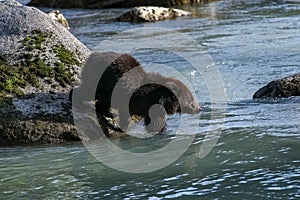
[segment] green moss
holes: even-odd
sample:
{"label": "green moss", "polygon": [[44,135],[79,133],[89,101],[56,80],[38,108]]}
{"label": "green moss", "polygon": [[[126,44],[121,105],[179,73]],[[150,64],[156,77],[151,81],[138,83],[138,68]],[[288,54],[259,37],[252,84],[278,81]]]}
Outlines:
{"label": "green moss", "polygon": [[[0,103],[1,105],[1,100],[8,97],[19,96],[23,95],[23,91],[22,89],[29,85],[36,87],[40,87],[40,79],[44,80],[46,84],[59,85],[64,86],[70,85],[74,81],[73,76],[69,69],[70,65],[80,65],[80,62],[76,58],[73,53],[61,45],[57,45],[53,47],[52,52],[56,54],[60,61],[55,64],[55,66],[51,66],[45,62],[42,58],[47,57],[45,53],[46,47],[45,43],[48,37],[51,37],[50,33],[44,33],[40,31],[33,31],[31,34],[27,35],[24,39],[20,41],[29,52],[25,53],[22,56],[21,54],[22,62],[15,66],[8,65],[5,55],[0,55]],[[40,49],[38,56],[36,57],[36,53],[31,52],[36,49]],[[54,80],[56,83],[54,84]]]}
{"label": "green moss", "polygon": [[0,98],[0,108],[7,105],[12,105],[12,98],[4,97],[2,98]]}
{"label": "green moss", "polygon": [[44,33],[40,31],[36,31],[32,38],[33,39],[35,44],[37,45],[41,45],[42,43],[46,41],[46,39],[44,38],[48,37],[48,34]]}
{"label": "green moss", "polygon": [[26,46],[27,46],[30,40],[31,40],[30,36],[27,35],[24,39],[23,41],[23,45]]}
{"label": "green moss", "polygon": [[39,81],[38,77],[42,78],[47,77],[53,77],[53,71],[51,67],[46,64],[40,59],[37,59],[34,61],[29,65],[24,67],[4,65],[4,64],[0,65],[0,72],[1,70],[0,79],[0,98],[6,97],[7,95],[14,96],[19,96],[23,95],[23,92],[21,88],[23,88],[29,84],[35,87],[38,87]]}
{"label": "green moss", "polygon": [[64,66],[62,63],[56,63],[55,74],[55,79],[63,86],[70,85],[72,83],[73,79],[72,77],[73,77],[72,73],[65,67]]}
{"label": "green moss", "polygon": [[31,60],[33,58],[33,54],[29,53],[28,54],[24,54],[24,58],[27,60]]}
{"label": "green moss", "polygon": [[58,45],[54,47],[54,51],[57,55],[63,64],[75,65],[79,65],[80,63],[75,57],[72,52],[71,52],[61,45]]}
{"label": "green moss", "polygon": [[46,64],[39,58],[38,58],[34,61],[34,65],[31,65],[31,69],[33,70],[35,74],[41,77],[51,77],[52,75],[52,67]]}
{"label": "green moss", "polygon": [[23,45],[30,51],[34,50],[35,49],[42,49],[42,45],[44,41],[45,42],[47,37],[49,37],[49,34],[42,32],[38,30],[31,32],[31,35],[27,35],[23,40]]}
{"label": "green moss", "polygon": [[37,44],[36,47],[36,49],[41,49],[41,47],[42,49],[41,44]]}
{"label": "green moss", "polygon": [[26,47],[28,51],[33,51],[35,48],[35,46],[33,45],[29,45]]}
{"label": "green moss", "polygon": [[0,64],[7,64],[7,60],[5,55],[0,55]]}
{"label": "green moss", "polygon": [[54,69],[43,61],[38,58],[33,61],[27,66],[12,66],[4,64],[0,64],[0,100],[5,97],[12,96],[22,96],[23,94],[22,88],[27,87],[25,86],[31,85],[35,87],[39,87],[39,78],[47,78],[48,83],[51,84],[53,80],[57,81],[61,86],[65,86],[69,85],[74,81],[73,76],[69,69],[59,62],[56,65]]}
{"label": "green moss", "polygon": [[0,97],[5,97],[9,94],[13,95],[14,96],[19,96],[24,94],[20,88],[20,87],[24,87],[26,85],[26,81],[23,72],[22,74],[18,68],[19,67],[13,67],[6,65],[0,65],[0,72],[1,70],[0,79]]}

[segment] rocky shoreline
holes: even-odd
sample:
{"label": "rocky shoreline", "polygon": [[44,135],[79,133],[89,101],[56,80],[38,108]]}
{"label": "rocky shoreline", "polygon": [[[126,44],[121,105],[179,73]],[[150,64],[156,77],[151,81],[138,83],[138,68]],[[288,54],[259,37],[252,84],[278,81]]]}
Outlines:
{"label": "rocky shoreline", "polygon": [[[57,16],[61,13],[57,11],[53,11],[48,14],[44,13],[33,7],[24,6],[13,0],[3,0],[0,5],[0,9],[3,11],[0,16],[1,35],[0,38],[0,67],[1,71],[0,96],[0,111],[1,115],[0,124],[0,146],[27,144],[52,144],[65,143],[71,141],[79,141],[80,139],[73,120],[72,106],[69,97],[69,93],[73,86],[79,84],[82,68],[85,61],[91,52],[88,48],[74,37],[68,30],[68,24],[62,22],[63,16]],[[157,7],[156,9],[165,11],[163,13],[169,12],[171,18],[183,15],[179,10],[175,10]],[[157,13],[153,18],[166,19],[168,17],[160,18]],[[49,5],[34,4],[33,2],[28,5],[43,6]],[[66,3],[74,1],[57,1]],[[90,3],[88,0],[83,2]],[[130,7],[134,4],[128,4]],[[45,1],[37,1],[41,3]]]}
{"label": "rocky shoreline", "polygon": [[[0,113],[2,117],[0,119],[0,146],[27,144],[55,144],[81,140],[79,136],[73,121],[71,102],[69,100],[69,93],[71,89],[80,82],[80,77],[83,65],[91,52],[86,46],[79,41],[63,26],[54,20],[48,15],[35,8],[22,5],[12,0],[2,0],[0,6],[2,12],[0,16],[1,35],[0,36]],[[260,89],[254,94],[253,98],[281,97],[300,96],[300,74],[294,75],[273,81]],[[198,3],[204,1],[153,1],[164,3],[177,2],[185,3]],[[50,1],[36,1],[41,3]],[[52,1],[55,2],[68,2],[66,1]],[[125,1],[114,1],[120,3]],[[163,13],[170,10],[163,10]],[[131,15],[127,20],[132,19]],[[33,5],[33,0],[29,5]],[[150,17],[148,21],[152,21]]]}
{"label": "rocky shoreline", "polygon": [[[0,112],[1,116],[5,116],[0,118],[0,146],[27,144],[56,144],[69,142],[76,141],[80,141],[76,128],[74,124],[70,107],[65,107],[61,113],[51,114],[43,112],[37,113],[33,116],[29,116],[23,113],[12,104],[8,103],[0,106]],[[67,95],[61,95],[52,95],[52,97],[58,101],[60,96],[62,101],[66,101],[65,99]],[[22,103],[26,103],[26,99],[17,99]],[[51,95],[44,95],[45,98],[51,98]]]}

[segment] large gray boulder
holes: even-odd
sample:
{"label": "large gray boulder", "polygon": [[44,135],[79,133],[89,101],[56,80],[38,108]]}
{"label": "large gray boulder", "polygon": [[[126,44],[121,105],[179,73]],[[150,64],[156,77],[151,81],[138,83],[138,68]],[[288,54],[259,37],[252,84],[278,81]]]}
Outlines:
{"label": "large gray boulder", "polygon": [[117,21],[124,22],[151,22],[169,19],[174,19],[177,17],[192,15],[190,14],[192,13],[178,9],[169,8],[161,7],[148,6],[146,7],[135,7],[131,9],[117,18]]}
{"label": "large gray boulder", "polygon": [[254,100],[256,98],[278,97],[285,97],[296,96],[300,96],[300,73],[293,75],[280,79],[272,81],[265,86],[259,89],[253,96]]}
{"label": "large gray boulder", "polygon": [[41,7],[63,8],[90,8],[88,9],[95,8],[105,8],[122,7],[124,8],[140,6],[158,6],[169,7],[171,6],[187,4],[200,3],[212,1],[213,0],[53,0],[49,1],[35,0],[31,0],[27,5]]}
{"label": "large gray boulder", "polygon": [[79,139],[75,128],[73,122],[70,103],[68,99],[68,94],[73,85],[79,81],[83,63],[90,54],[90,50],[73,36],[67,29],[46,14],[35,8],[24,6],[13,0],[1,0],[0,7],[0,68],[1,72],[0,77],[0,111],[1,115],[0,124],[0,145],[4,145],[26,143],[56,143]]}

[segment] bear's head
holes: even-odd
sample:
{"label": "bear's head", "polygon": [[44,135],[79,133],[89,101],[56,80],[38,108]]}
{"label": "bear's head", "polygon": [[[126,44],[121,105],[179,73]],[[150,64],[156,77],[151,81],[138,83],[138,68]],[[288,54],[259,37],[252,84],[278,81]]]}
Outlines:
{"label": "bear's head", "polygon": [[195,100],[191,92],[186,85],[185,85],[180,81],[175,79],[169,78],[168,77],[168,82],[165,84],[168,89],[169,90],[168,95],[164,95],[162,100],[161,101],[167,113],[168,114],[181,113],[194,114],[198,114],[201,110],[201,108]]}

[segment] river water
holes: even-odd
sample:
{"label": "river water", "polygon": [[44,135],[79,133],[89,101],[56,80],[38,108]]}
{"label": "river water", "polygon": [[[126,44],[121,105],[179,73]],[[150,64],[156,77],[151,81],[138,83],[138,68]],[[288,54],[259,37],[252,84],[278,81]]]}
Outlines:
{"label": "river water", "polygon": [[[250,1],[234,0],[213,2],[203,6],[183,7],[193,12],[193,16],[167,21],[143,24],[117,23],[113,21],[114,17],[125,11],[124,9],[88,10],[77,9],[61,10],[69,21],[72,33],[92,50],[104,41],[121,32],[135,29],[148,28],[152,29],[165,28],[181,33],[197,42],[204,50],[206,56],[217,71],[215,81],[209,82],[192,67],[180,57],[166,51],[142,50],[134,52],[139,61],[150,70],[154,62],[170,67],[186,78],[203,109],[200,116],[182,115],[186,126],[175,136],[179,116],[170,116],[167,121],[169,129],[167,134],[145,139],[113,139],[113,142],[127,151],[138,153],[162,148],[173,140],[178,141],[193,137],[189,146],[182,156],[166,166],[148,173],[129,173],[110,168],[97,160],[81,143],[77,143],[63,146],[28,146],[0,148],[0,199],[171,199],[175,198],[190,199],[300,199],[300,99],[296,97],[285,99],[252,100],[253,93],[269,81],[299,72],[300,54],[300,4],[289,4],[282,1],[266,1],[258,0]],[[214,136],[218,139],[206,156],[199,157],[200,149],[210,139],[204,136]],[[221,84],[226,93],[216,93],[208,89],[213,82]],[[127,160],[133,172],[139,168],[137,159]],[[100,141],[98,147],[100,151],[105,151],[104,146]],[[222,102],[212,101],[218,94]],[[153,166],[162,161],[157,159],[152,161]],[[108,153],[111,160],[118,160],[113,155]],[[159,67],[162,73],[168,74],[163,67]],[[115,161],[121,169],[124,163]],[[132,36],[132,45],[137,41]],[[168,150],[166,155],[173,156]],[[50,9],[41,8],[44,12]],[[192,51],[188,56],[194,56]],[[216,118],[212,113],[218,113]],[[179,147],[173,151],[178,151]]]}

